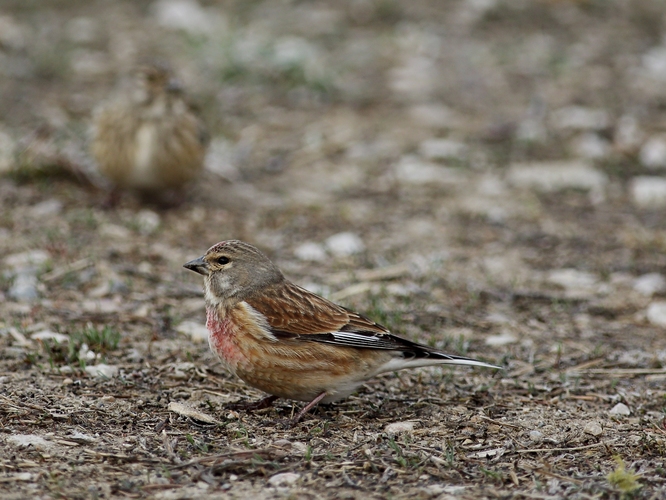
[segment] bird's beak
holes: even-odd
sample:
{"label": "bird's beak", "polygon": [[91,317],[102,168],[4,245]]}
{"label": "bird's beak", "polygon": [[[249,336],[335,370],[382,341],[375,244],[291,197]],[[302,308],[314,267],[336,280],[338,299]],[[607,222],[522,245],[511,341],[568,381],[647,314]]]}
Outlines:
{"label": "bird's beak", "polygon": [[209,270],[207,262],[201,257],[199,258],[188,262],[182,266],[190,270],[198,273],[205,276],[209,274]]}

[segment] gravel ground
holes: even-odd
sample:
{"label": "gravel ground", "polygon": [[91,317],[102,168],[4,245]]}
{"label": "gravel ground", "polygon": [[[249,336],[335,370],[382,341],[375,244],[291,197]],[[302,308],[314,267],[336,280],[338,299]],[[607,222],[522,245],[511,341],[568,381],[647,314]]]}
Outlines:
{"label": "gravel ground", "polygon": [[[658,499],[666,496],[666,86],[666,4],[657,0],[443,0],[255,1],[196,0],[31,2],[3,0],[0,9],[0,385],[0,498],[405,498]],[[227,374],[207,348],[201,279],[181,267],[217,241],[239,238],[259,246],[297,283],[366,314],[404,337],[505,366],[505,370],[429,368],[379,376],[345,401],[319,408],[291,430],[278,425],[302,404],[281,400],[275,407],[248,414],[227,409],[228,403],[258,399],[262,395]],[[135,64],[148,59],[169,60],[212,133],[205,173],[188,187],[181,205],[164,210],[126,192],[116,207],[108,210],[85,143],[91,111]]]}

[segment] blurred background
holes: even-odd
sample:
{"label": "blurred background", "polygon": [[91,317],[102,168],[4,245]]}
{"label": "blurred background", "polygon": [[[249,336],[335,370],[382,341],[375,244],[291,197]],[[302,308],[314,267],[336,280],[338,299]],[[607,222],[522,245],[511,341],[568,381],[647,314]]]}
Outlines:
{"label": "blurred background", "polygon": [[[206,348],[201,279],[180,266],[222,239],[239,238],[259,246],[296,282],[368,315],[410,338],[507,365],[517,387],[534,391],[575,390],[559,370],[591,365],[599,369],[658,370],[648,378],[601,375],[589,375],[587,393],[616,395],[633,411],[656,420],[664,403],[649,391],[663,392],[666,314],[666,3],[659,0],[462,0],[227,1],[197,0],[112,1],[2,0],[0,6],[0,328],[6,371],[52,365],[63,367],[97,363],[104,348],[106,362],[124,371],[147,359],[177,372],[186,358],[210,367],[214,361]],[[152,60],[168,61],[211,137],[203,171],[185,188],[182,204],[165,209],[126,192],[115,207],[105,208],[88,143],[92,112],[138,64]],[[37,341],[58,334],[94,342],[85,332],[96,331],[99,353],[81,354],[82,341],[57,359]],[[590,397],[589,414],[605,411],[609,399]],[[106,325],[119,335],[111,347],[98,339]],[[509,384],[495,387],[509,399]]]}

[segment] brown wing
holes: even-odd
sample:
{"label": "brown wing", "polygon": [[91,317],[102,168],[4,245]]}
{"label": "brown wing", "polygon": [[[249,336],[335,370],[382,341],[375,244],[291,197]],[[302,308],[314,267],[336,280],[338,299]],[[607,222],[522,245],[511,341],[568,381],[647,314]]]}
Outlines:
{"label": "brown wing", "polygon": [[342,331],[360,331],[372,333],[387,333],[387,329],[358,314],[348,310],[328,300],[289,282],[285,284],[262,294],[261,298],[247,300],[248,304],[265,316],[273,333],[278,333],[295,336],[302,335],[325,334]]}
{"label": "brown wing", "polygon": [[412,360],[412,366],[424,366],[423,359],[428,358],[434,360],[426,363],[463,364],[499,368],[468,358],[447,354],[424,345],[413,342],[391,334],[386,328],[361,315],[333,303],[328,300],[287,281],[284,285],[265,291],[260,300],[256,299],[247,300],[247,304],[266,317],[272,334],[279,340],[294,343],[320,343],[350,348],[379,350],[400,352],[405,360]]}

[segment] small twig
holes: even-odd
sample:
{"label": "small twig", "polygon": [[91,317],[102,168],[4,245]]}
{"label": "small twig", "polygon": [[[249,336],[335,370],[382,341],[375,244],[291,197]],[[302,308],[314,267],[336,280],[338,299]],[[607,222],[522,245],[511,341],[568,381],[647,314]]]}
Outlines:
{"label": "small twig", "polygon": [[269,458],[273,455],[277,455],[274,450],[266,449],[258,449],[256,450],[249,450],[233,452],[229,453],[195,458],[189,461],[170,467],[173,469],[178,469],[188,467],[192,465],[210,463],[210,465],[215,465],[215,462],[222,460],[237,458],[235,459],[246,460],[251,459],[257,456],[263,459]]}
{"label": "small twig", "polygon": [[605,446],[605,443],[601,442],[589,445],[577,447],[567,448],[545,448],[533,449],[519,450],[515,450],[516,453],[524,453],[547,452],[562,452],[577,451],[596,447],[601,446]]}
{"label": "small twig", "polygon": [[525,429],[525,427],[523,426],[498,421],[483,415],[478,415],[478,417],[489,422],[502,426],[509,427],[521,430]]}
{"label": "small twig", "polygon": [[[666,369],[621,369],[593,369],[580,371],[575,373],[599,375],[606,375],[612,377],[628,377],[642,375],[659,375],[666,374]],[[575,372],[573,370],[566,371],[569,373]]]}
{"label": "small twig", "polygon": [[179,464],[181,461],[179,457],[174,453],[173,446],[165,430],[161,430],[164,447],[168,457],[174,462]]}
{"label": "small twig", "polygon": [[70,263],[64,266],[44,274],[41,277],[41,281],[46,282],[53,281],[62,277],[71,272],[80,271],[94,264],[90,258],[85,258],[80,260]]}

